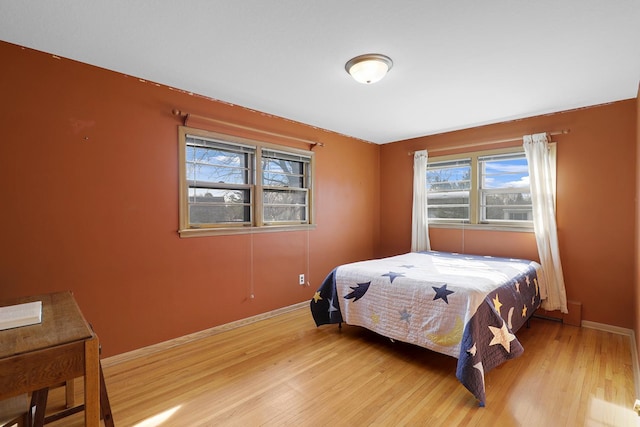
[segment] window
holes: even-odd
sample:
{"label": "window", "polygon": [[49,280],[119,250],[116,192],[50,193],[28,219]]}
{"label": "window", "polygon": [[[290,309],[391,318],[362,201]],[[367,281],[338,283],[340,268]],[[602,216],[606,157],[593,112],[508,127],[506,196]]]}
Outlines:
{"label": "window", "polygon": [[188,128],[180,127],[180,236],[226,234],[247,232],[259,229],[293,229],[312,224],[312,152]]}
{"label": "window", "polygon": [[[426,181],[428,196],[428,214],[430,224],[470,224],[482,227],[505,227],[525,229],[532,229],[532,206],[529,182],[528,166],[525,154],[521,147],[432,158],[428,164]],[[553,159],[555,154],[555,144],[550,144]]]}
{"label": "window", "polygon": [[429,163],[427,167],[427,189],[428,211],[429,219],[439,220],[443,219],[469,222],[470,215],[471,169],[471,159],[458,159],[433,163]]}
{"label": "window", "polygon": [[188,209],[188,222],[191,227],[204,227],[216,224],[251,224],[253,215],[251,210],[252,190],[252,164],[254,163],[255,147],[227,144],[190,135],[186,135],[185,148],[186,155],[185,168]]}
{"label": "window", "polygon": [[478,158],[479,174],[479,217],[481,223],[499,223],[503,222],[528,223],[532,222],[532,204],[530,191],[528,165],[525,153],[502,154],[489,156],[482,156]]}
{"label": "window", "polygon": [[306,223],[308,218],[308,186],[307,181],[310,158],[279,151],[262,149],[262,156],[263,215],[263,221],[267,224],[290,223]]}

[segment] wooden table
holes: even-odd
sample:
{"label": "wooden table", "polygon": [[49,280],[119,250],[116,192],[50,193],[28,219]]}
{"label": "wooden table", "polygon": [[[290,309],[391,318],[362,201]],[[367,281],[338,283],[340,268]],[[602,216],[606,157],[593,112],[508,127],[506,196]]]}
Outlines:
{"label": "wooden table", "polygon": [[42,322],[38,324],[0,331],[0,399],[55,386],[77,377],[84,376],[85,424],[88,427],[98,426],[100,421],[100,376],[99,343],[98,338],[84,318],[70,291],[0,301],[0,306],[5,306],[42,300]]}

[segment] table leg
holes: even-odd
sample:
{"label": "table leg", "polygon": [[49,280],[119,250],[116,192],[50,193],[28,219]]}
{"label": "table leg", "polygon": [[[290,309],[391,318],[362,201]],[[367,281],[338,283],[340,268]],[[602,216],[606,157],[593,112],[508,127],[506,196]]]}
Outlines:
{"label": "table leg", "polygon": [[99,426],[100,420],[100,373],[99,350],[98,339],[95,337],[85,342],[85,371],[84,382],[85,404],[85,427],[95,427]]}
{"label": "table leg", "polygon": [[66,407],[67,409],[71,408],[75,406],[75,384],[73,379],[66,381],[64,387],[65,385],[65,393]]}
{"label": "table leg", "polygon": [[[32,397],[27,420],[28,420],[28,425],[32,425],[35,427],[40,427],[44,426],[45,422],[45,416],[46,406],[48,395],[48,388],[43,388],[32,393]],[[31,413],[33,408],[35,408],[35,413]]]}
{"label": "table leg", "polygon": [[103,373],[102,367],[100,364],[100,401],[101,413],[106,427],[114,427],[114,423],[109,400]]}

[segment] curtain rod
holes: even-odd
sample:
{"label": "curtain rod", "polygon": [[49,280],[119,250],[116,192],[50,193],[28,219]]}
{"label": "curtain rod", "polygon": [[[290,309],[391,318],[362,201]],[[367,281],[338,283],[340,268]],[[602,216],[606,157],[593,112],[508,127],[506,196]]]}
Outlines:
{"label": "curtain rod", "polygon": [[[518,141],[522,140],[522,137],[513,137],[515,138],[510,138],[490,141],[477,143],[472,143],[454,146],[445,147],[437,148],[431,150],[427,150],[429,153],[441,151],[453,150],[457,149],[488,145],[493,145],[503,143]],[[568,134],[570,131],[569,129],[565,129],[559,131],[547,132],[548,135],[552,136],[564,134]],[[414,151],[408,153],[408,155],[412,155],[416,152]]]}
{"label": "curtain rod", "polygon": [[178,109],[173,109],[172,114],[176,116],[184,117],[184,124],[187,125],[188,118],[196,118],[214,123],[232,127],[239,129],[260,133],[266,135],[273,136],[307,144],[311,146],[311,150],[317,146],[324,147],[323,143],[278,133],[264,130],[227,121],[189,113],[188,112],[184,112]]}

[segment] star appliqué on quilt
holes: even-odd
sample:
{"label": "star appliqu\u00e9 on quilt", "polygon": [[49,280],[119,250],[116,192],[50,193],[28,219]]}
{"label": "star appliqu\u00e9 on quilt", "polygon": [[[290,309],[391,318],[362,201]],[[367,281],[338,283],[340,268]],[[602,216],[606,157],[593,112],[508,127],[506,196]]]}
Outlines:
{"label": "star appliqu\u00e9 on quilt", "polygon": [[412,315],[408,312],[407,312],[406,308],[399,312],[401,321],[406,321],[408,325],[409,322],[410,324],[410,319]]}
{"label": "star appliqu\u00e9 on quilt", "polygon": [[387,273],[382,275],[384,277],[386,276],[390,278],[390,282],[393,283],[394,279],[395,279],[398,277],[404,277],[404,273],[399,273],[390,271],[390,272]]}
{"label": "star appliqu\u00e9 on quilt", "polygon": [[505,350],[510,353],[510,342],[517,338],[509,331],[505,322],[503,322],[502,327],[498,328],[491,326],[488,327],[493,335],[493,338],[489,344],[490,346],[501,344]]}
{"label": "star appliqu\u00e9 on quilt", "polygon": [[440,299],[444,300],[444,302],[448,304],[448,295],[452,294],[455,292],[453,291],[447,290],[447,284],[445,284],[441,287],[438,287],[432,286],[433,290],[437,293],[436,294],[433,299],[434,301],[438,299]]}

